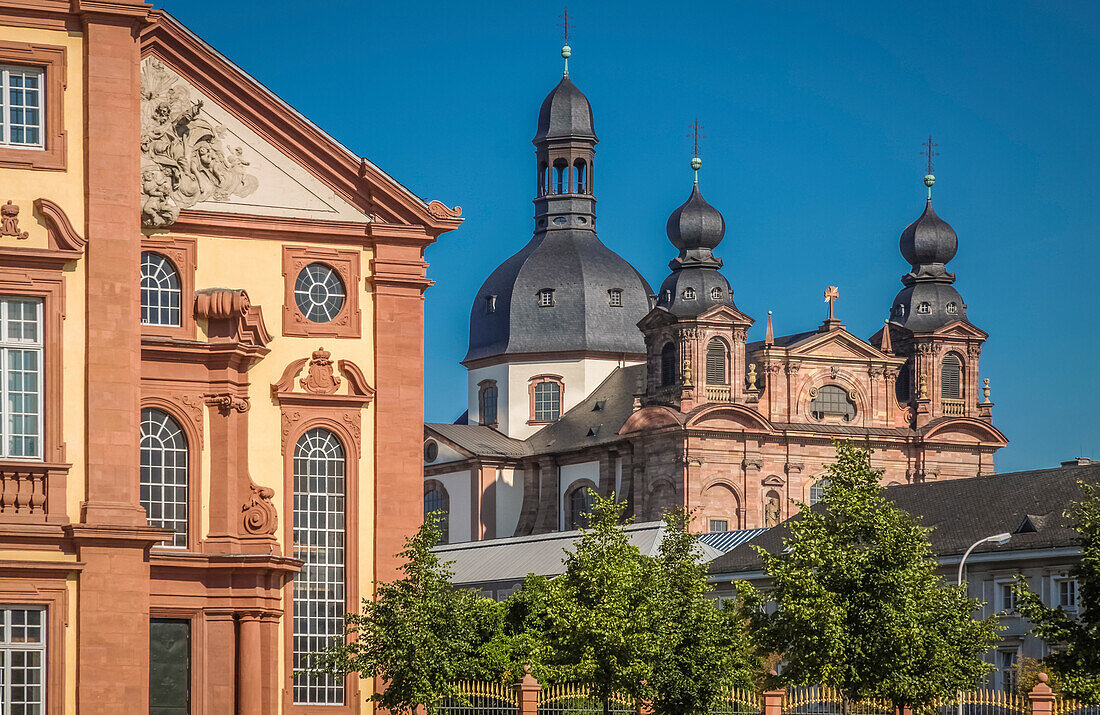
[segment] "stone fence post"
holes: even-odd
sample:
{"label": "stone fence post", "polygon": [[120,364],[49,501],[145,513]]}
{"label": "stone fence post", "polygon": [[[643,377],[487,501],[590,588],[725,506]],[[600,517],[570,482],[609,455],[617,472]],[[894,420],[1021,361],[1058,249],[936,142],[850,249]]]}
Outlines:
{"label": "stone fence post", "polygon": [[776,689],[762,692],[762,715],[782,715],[782,711],[783,703],[786,693],[785,689]]}
{"label": "stone fence post", "polygon": [[1038,682],[1031,690],[1028,694],[1032,710],[1032,715],[1052,715],[1055,697],[1052,690],[1048,684],[1048,675],[1041,671],[1038,675]]}
{"label": "stone fence post", "polygon": [[525,673],[523,677],[515,686],[515,690],[517,706],[517,715],[537,715],[538,709],[538,697],[542,687],[532,675],[530,666],[525,666]]}

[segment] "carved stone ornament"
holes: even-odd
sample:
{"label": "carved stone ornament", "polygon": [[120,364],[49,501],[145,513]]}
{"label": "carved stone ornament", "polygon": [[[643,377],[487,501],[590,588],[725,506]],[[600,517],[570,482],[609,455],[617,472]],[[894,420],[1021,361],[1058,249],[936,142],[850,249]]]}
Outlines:
{"label": "carved stone ornament", "polygon": [[9,236],[20,240],[27,239],[29,234],[25,231],[21,232],[18,225],[18,215],[20,210],[19,206],[8,200],[7,203],[0,207],[0,236]]}
{"label": "carved stone ornament", "polygon": [[924,400],[925,399],[929,399],[928,388],[928,381],[927,376],[922,374],[919,379],[918,395],[918,399]]}
{"label": "carved stone ornament", "polygon": [[274,534],[278,524],[277,511],[272,501],[275,492],[272,488],[258,486],[250,481],[250,495],[241,508],[242,514],[242,524],[245,531],[252,535],[267,535]]}
{"label": "carved stone ornament", "polygon": [[747,390],[754,391],[758,389],[757,384],[757,380],[756,363],[750,363],[749,366],[747,378],[748,381]]}
{"label": "carved stone ornament", "polygon": [[299,381],[302,388],[308,392],[316,394],[331,394],[336,391],[340,383],[340,378],[333,375],[333,366],[330,353],[322,348],[318,348],[318,350],[314,351],[309,362],[308,376]]}
{"label": "carved stone ornament", "polygon": [[982,347],[980,343],[969,343],[967,349],[969,357],[973,358],[977,358],[980,356]]}
{"label": "carved stone ornament", "polygon": [[840,373],[840,367],[837,365],[831,365],[830,368],[830,374],[832,379],[836,379]]}
{"label": "carved stone ornament", "polygon": [[227,393],[208,393],[203,396],[207,405],[217,407],[222,411],[227,413],[232,410],[242,413],[247,412],[250,407],[249,397],[241,397]]}
{"label": "carved stone ornament", "polygon": [[444,219],[451,219],[460,217],[462,213],[462,206],[455,206],[453,209],[446,206],[443,202],[436,200],[432,200],[428,205],[428,209],[431,214],[437,218]]}
{"label": "carved stone ornament", "polygon": [[249,161],[245,158],[243,147],[226,144],[227,129],[202,111],[202,100],[192,101],[190,87],[158,60],[151,58],[142,64],[141,137],[141,166],[142,222],[144,226],[159,227],[170,225],[177,220],[180,210],[208,200],[227,201],[233,196],[246,197],[258,189],[259,179],[248,173]]}

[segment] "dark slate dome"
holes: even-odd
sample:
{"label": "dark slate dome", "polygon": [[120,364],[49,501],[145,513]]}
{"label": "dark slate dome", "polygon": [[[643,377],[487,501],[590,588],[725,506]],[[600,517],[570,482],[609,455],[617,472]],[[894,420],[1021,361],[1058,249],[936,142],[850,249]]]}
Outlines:
{"label": "dark slate dome", "polygon": [[[463,362],[507,354],[582,351],[640,355],[645,353],[644,339],[636,324],[650,311],[651,289],[646,280],[624,259],[603,245],[592,231],[585,229],[555,229],[538,232],[524,248],[501,264],[483,284],[471,309],[469,350]],[[553,306],[539,306],[539,291],[553,289]],[[618,297],[621,306],[613,306],[611,291],[621,291]],[[490,313],[489,302],[496,303]]]}
{"label": "dark slate dome", "polygon": [[533,141],[538,142],[549,138],[582,137],[595,139],[593,114],[589,101],[566,75],[544,100],[540,109],[537,133]]}
{"label": "dark slate dome", "polygon": [[949,284],[938,282],[918,282],[901,290],[894,300],[890,322],[916,333],[931,332],[958,320],[966,320],[966,306],[957,290]]}
{"label": "dark slate dome", "polygon": [[724,219],[719,211],[706,202],[699,191],[698,184],[695,184],[688,200],[671,214],[666,225],[669,241],[682,252],[698,249],[713,249],[721,242],[725,231]]}
{"label": "dark slate dome", "polygon": [[711,268],[695,267],[672,272],[664,281],[658,294],[657,305],[680,317],[698,315],[720,304],[736,309],[733,299],[733,291],[725,277],[718,271]]}
{"label": "dark slate dome", "polygon": [[957,235],[951,226],[937,216],[929,199],[922,215],[902,232],[899,243],[903,258],[913,266],[925,264],[945,264],[955,256],[958,246]]}

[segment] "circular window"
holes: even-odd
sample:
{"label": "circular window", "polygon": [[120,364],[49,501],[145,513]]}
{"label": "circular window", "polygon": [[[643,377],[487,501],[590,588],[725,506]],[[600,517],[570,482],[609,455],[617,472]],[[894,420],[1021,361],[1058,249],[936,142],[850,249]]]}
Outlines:
{"label": "circular window", "polygon": [[305,318],[316,323],[328,323],[338,315],[344,304],[346,295],[343,283],[336,271],[321,263],[313,263],[303,268],[295,282],[295,298],[297,306]]}
{"label": "circular window", "polygon": [[424,457],[426,462],[433,462],[438,456],[438,444],[434,441],[429,441],[425,444],[424,451]]}

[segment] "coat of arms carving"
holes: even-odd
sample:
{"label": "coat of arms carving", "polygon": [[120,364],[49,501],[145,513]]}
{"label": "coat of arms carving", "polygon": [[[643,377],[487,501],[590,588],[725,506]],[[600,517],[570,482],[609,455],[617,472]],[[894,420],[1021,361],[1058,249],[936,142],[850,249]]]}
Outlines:
{"label": "coat of arms carving", "polygon": [[142,64],[141,141],[142,165],[141,181],[143,225],[153,227],[168,226],[176,221],[180,210],[208,200],[226,201],[232,196],[245,197],[257,190],[259,180],[248,172],[249,164],[241,146],[230,146],[226,141],[228,130],[203,111],[202,100],[192,100],[190,87],[158,60],[151,58]]}

